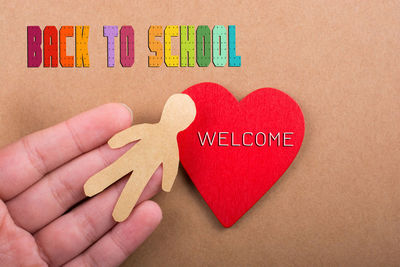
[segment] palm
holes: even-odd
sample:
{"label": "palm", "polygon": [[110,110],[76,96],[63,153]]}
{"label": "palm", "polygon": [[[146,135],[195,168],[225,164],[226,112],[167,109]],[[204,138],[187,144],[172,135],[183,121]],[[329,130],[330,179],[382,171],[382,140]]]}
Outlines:
{"label": "palm", "polygon": [[46,265],[46,262],[42,258],[37,244],[35,239],[30,233],[19,227],[15,225],[9,215],[4,202],[0,201],[0,233],[1,231],[0,240],[0,261],[2,266],[39,266]]}
{"label": "palm", "polygon": [[146,200],[155,194],[160,188],[161,176],[161,169],[157,170],[141,197],[138,205],[128,219],[124,223],[116,224],[111,216],[113,207],[126,180],[122,180],[92,199],[86,200],[82,189],[85,181],[91,176],[119,157],[127,148],[112,150],[106,145],[102,145],[114,134],[130,125],[131,119],[128,111],[119,104],[110,104],[82,114],[68,121],[29,136],[0,150],[0,266],[58,266],[64,264],[72,266],[90,265],[114,266],[121,263],[157,226],[161,218],[161,214],[157,204]]}

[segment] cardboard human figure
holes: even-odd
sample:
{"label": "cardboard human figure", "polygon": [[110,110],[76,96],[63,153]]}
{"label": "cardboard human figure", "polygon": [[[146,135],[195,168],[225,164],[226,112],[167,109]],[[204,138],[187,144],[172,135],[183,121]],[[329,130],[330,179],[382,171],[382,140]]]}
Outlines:
{"label": "cardboard human figure", "polygon": [[177,134],[188,127],[194,121],[196,114],[196,108],[192,99],[187,94],[174,94],[167,101],[164,107],[161,118],[159,123],[153,124],[141,124],[135,125],[118,133],[111,138],[108,142],[111,148],[120,148],[133,141],[140,140],[138,143],[112,164],[88,179],[84,186],[84,191],[87,196],[93,196],[101,192],[109,186],[117,181],[125,175],[132,171],[132,173],[121,194],[117,202],[112,215],[115,220],[119,222],[124,221],[129,215],[136,203],[149,180],[159,165],[162,164],[163,168],[162,189],[168,193],[171,189],[177,174],[179,163],[179,153],[177,141]]}

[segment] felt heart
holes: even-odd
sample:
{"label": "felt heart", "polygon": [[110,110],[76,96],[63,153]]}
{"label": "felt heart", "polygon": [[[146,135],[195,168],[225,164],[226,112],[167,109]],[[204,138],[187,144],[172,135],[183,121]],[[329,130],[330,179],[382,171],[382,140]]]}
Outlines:
{"label": "felt heart", "polygon": [[195,101],[197,112],[195,120],[187,129],[178,134],[178,141],[181,163],[198,190],[215,215],[224,227],[230,227],[260,199],[274,184],[282,175],[291,164],[299,150],[304,136],[304,119],[300,108],[296,102],[286,94],[276,89],[270,88],[262,88],[251,93],[239,102],[228,90],[218,84],[210,83],[200,83],[183,91]]}

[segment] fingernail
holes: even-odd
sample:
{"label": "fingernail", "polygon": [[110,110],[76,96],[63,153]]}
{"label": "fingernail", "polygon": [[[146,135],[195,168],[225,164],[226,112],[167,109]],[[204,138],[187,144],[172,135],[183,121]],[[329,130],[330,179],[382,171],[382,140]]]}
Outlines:
{"label": "fingernail", "polygon": [[131,108],[127,105],[123,103],[121,103],[130,113],[131,119],[131,123],[133,123],[133,112]]}

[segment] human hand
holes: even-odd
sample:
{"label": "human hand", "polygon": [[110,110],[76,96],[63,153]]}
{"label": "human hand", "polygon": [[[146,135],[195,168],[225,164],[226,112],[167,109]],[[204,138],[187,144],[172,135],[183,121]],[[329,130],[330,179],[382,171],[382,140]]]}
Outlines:
{"label": "human hand", "polygon": [[126,182],[126,177],[97,196],[82,202],[85,198],[82,186],[88,178],[110,164],[129,149],[131,145],[118,149],[111,149],[105,142],[116,133],[130,126],[132,122],[131,113],[122,104],[108,104],[78,115],[71,119],[47,129],[29,135],[14,143],[7,146],[0,150],[0,266],[56,266],[64,264],[68,266],[115,266],[123,262],[154,230],[162,218],[161,211],[157,203],[147,200],[160,190],[162,171],[161,166],[155,172],[140,198],[136,207],[128,219],[117,225],[111,216],[114,205]]}

